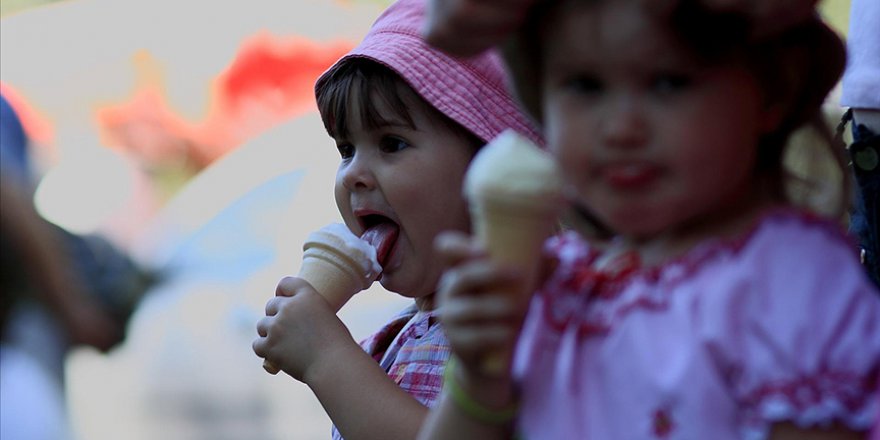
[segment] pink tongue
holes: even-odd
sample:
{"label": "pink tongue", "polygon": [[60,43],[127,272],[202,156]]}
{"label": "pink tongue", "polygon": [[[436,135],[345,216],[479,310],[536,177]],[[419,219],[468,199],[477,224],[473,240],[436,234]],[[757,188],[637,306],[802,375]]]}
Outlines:
{"label": "pink tongue", "polygon": [[399,235],[399,227],[395,224],[391,222],[384,222],[374,226],[367,230],[362,234],[361,238],[373,246],[377,251],[377,258],[380,265],[384,268],[390,255],[390,253]]}

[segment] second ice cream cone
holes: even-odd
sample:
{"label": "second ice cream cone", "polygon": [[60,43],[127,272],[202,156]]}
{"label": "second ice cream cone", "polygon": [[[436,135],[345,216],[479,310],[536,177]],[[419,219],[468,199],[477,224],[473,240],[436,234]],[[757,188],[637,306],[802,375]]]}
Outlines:
{"label": "second ice cream cone", "polygon": [[[492,260],[518,268],[524,279],[522,285],[513,287],[509,293],[517,301],[527,301],[535,287],[543,242],[553,231],[563,204],[561,179],[553,159],[545,152],[512,130],[507,130],[498,136],[478,152],[471,164],[465,177],[465,194],[469,201],[474,231],[478,240],[485,246]],[[488,353],[483,364],[484,373],[497,376],[508,370],[513,351],[513,345],[495,353]]]}
{"label": "second ice cream cone", "polygon": [[[557,225],[558,205],[552,200],[542,206],[525,206],[505,200],[493,200],[489,198],[484,198],[478,201],[471,201],[471,214],[477,238],[484,244],[491,259],[498,262],[515,267],[523,277],[523,283],[509,292],[517,301],[527,302],[535,288],[543,243]],[[500,375],[510,364],[513,347],[507,347],[504,351],[488,353],[483,363],[484,373],[491,375]]]}

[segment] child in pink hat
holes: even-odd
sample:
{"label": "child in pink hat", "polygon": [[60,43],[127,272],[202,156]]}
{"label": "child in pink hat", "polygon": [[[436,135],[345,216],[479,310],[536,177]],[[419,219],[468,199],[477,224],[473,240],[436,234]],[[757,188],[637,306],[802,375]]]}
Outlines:
{"label": "child in pink hat", "polygon": [[348,228],[376,245],[383,272],[379,281],[389,290],[414,300],[413,304],[358,346],[335,314],[308,284],[297,278],[286,278],[278,284],[278,296],[273,301],[273,312],[258,324],[259,337],[254,344],[254,351],[313,390],[334,423],[333,438],[413,438],[441,390],[443,372],[450,350],[436,315],[434,296],[442,269],[433,247],[435,235],[444,230],[469,231],[470,220],[461,189],[464,172],[477,150],[505,129],[512,128],[541,145],[544,141],[508,92],[505,74],[499,55],[492,50],[468,59],[453,58],[425,44],[420,34],[426,6],[424,0],[399,0],[379,17],[360,45],[347,54],[319,78],[315,86],[318,106],[328,134],[334,139],[341,158],[335,185],[336,203]]}

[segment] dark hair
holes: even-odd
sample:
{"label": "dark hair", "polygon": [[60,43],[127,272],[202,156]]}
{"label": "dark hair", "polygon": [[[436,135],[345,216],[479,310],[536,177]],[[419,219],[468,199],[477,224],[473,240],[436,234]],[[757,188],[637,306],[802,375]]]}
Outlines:
{"label": "dark hair", "polygon": [[[832,134],[832,126],[823,114],[823,103],[842,75],[846,60],[845,47],[840,37],[817,17],[790,28],[783,32],[763,39],[753,39],[749,19],[734,13],[718,13],[704,9],[697,1],[683,0],[669,18],[680,42],[700,61],[710,64],[729,62],[745,62],[758,80],[769,105],[779,105],[783,116],[775,129],[760,139],[757,161],[756,178],[764,179],[772,196],[782,201],[808,205],[809,196],[792,195],[792,186],[803,192],[809,192],[809,188],[823,185],[822,178],[812,178],[802,173],[799,177],[783,163],[793,146],[790,141],[793,134],[802,129],[812,130],[822,143],[839,170],[841,196],[832,214],[842,216],[847,207],[849,187],[843,150]],[[502,51],[510,69],[517,96],[523,105],[538,122],[542,123],[541,100],[541,50],[546,17],[561,4],[573,2],[565,0],[538,1],[529,14],[529,20],[519,33],[509,40]],[[586,4],[609,0],[576,0]]]}
{"label": "dark hair", "polygon": [[832,211],[837,216],[845,212],[849,185],[845,170],[844,150],[832,135],[832,124],[827,121],[823,111],[823,105],[829,93],[839,80],[846,65],[845,47],[838,35],[818,18],[813,18],[773,36],[761,39],[751,38],[751,23],[743,16],[730,13],[723,14],[708,12],[692,1],[685,1],[672,16],[672,25],[679,35],[679,39],[698,59],[708,63],[723,62],[729,59],[740,60],[746,63],[759,81],[768,105],[779,106],[782,116],[776,128],[760,138],[757,159],[757,177],[765,177],[773,196],[780,200],[810,205],[808,192],[810,187],[818,187],[824,183],[821,178],[810,177],[791,168],[786,159],[794,149],[802,147],[790,141],[797,130],[810,130],[823,143],[827,153],[825,158],[836,162],[839,173],[842,196]]}
{"label": "dark hair", "polygon": [[[389,117],[395,117],[412,128],[417,128],[410,114],[412,105],[416,105],[472,145],[475,151],[486,143],[469,130],[433,107],[413,90],[400,76],[386,66],[368,59],[355,57],[346,59],[338,63],[327,72],[316,85],[316,94],[317,104],[326,130],[332,137],[345,137],[349,134],[348,124],[351,117],[358,117],[362,125],[370,130],[385,126],[389,121]],[[375,103],[378,98],[391,109],[392,115],[381,114],[377,109]],[[352,108],[352,103],[357,103],[357,108]]]}

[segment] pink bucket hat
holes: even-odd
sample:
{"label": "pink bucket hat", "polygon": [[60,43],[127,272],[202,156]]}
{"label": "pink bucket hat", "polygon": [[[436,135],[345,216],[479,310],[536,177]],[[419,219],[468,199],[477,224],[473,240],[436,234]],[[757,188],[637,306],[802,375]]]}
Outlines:
{"label": "pink bucket hat", "polygon": [[[504,65],[499,54],[491,50],[470,58],[454,58],[425,44],[421,34],[426,8],[425,0],[398,0],[386,9],[378,18],[360,44],[331,67],[351,58],[365,58],[381,64],[395,72],[429,104],[485,141],[490,140],[507,128],[512,128],[543,147],[544,141],[536,127],[522,111],[508,89]],[[317,81],[319,85],[327,76],[326,71]]]}

